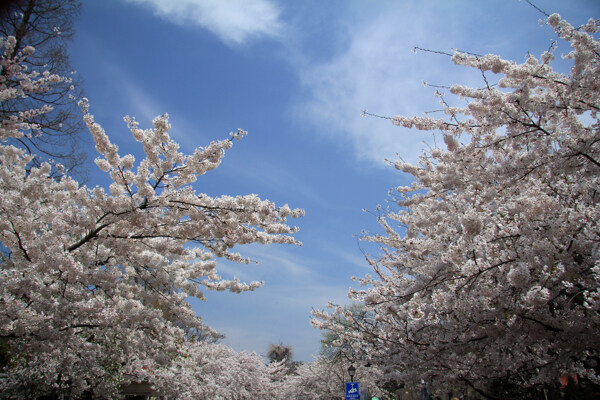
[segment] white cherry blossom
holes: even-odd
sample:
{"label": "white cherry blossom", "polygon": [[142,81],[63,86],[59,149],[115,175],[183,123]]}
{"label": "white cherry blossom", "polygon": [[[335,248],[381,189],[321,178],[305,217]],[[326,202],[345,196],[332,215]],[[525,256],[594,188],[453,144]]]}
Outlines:
{"label": "white cherry blossom", "polygon": [[[263,282],[242,282],[238,279],[221,279],[216,260],[220,257],[243,263],[249,261],[233,249],[248,243],[301,244],[292,236],[298,229],[287,225],[287,218],[301,217],[304,211],[280,207],[255,195],[212,197],[195,191],[192,185],[198,177],[217,167],[234,141],[246,135],[244,131],[233,133],[230,138],[213,142],[186,156],[169,136],[168,115],[157,117],[150,128],[142,130],[133,118],[126,117],[126,123],[143,150],[141,160],[122,154],[90,112],[88,101],[81,102],[84,120],[93,137],[99,155],[95,164],[113,180],[108,189],[84,186],[66,174],[58,177],[53,173],[61,166],[46,163],[36,166],[31,155],[5,143],[8,137],[18,138],[24,130],[31,130],[30,116],[47,112],[48,107],[2,116],[0,123],[0,243],[3,256],[0,265],[0,338],[9,345],[10,364],[0,384],[0,391],[27,398],[49,393],[76,398],[85,392],[105,395],[117,393],[121,384],[153,376],[157,387],[163,381],[146,371],[160,373],[181,367],[190,353],[200,349],[186,342],[186,331],[195,330],[214,336],[219,335],[204,324],[186,300],[190,295],[204,300],[203,289],[237,292],[257,289]],[[14,38],[0,39],[3,55],[0,62],[0,100],[44,91],[63,78],[49,74],[30,73],[20,64],[32,48],[10,59]],[[230,357],[245,363],[243,354]],[[19,84],[10,88],[5,77]],[[256,359],[248,356],[248,363],[256,363]],[[218,347],[201,351],[217,352]]]}
{"label": "white cherry blossom", "polygon": [[397,161],[396,168],[415,177],[411,186],[397,188],[398,208],[379,218],[384,233],[364,238],[381,246],[381,255],[369,259],[375,274],[359,280],[365,288],[349,292],[350,299],[363,301],[373,320],[360,323],[346,319],[338,310],[315,312],[315,326],[334,331],[346,340],[363,346],[368,359],[397,371],[397,380],[417,385],[421,379],[443,385],[464,384],[485,392],[488,383],[499,380],[525,388],[541,384],[552,388],[562,374],[572,373],[599,383],[600,334],[600,285],[598,248],[600,241],[600,126],[597,115],[600,108],[600,43],[597,38],[600,21],[594,20],[576,29],[554,13],[547,22],[573,49],[566,57],[574,62],[569,74],[557,73],[550,64],[554,55],[545,52],[539,60],[531,56],[521,65],[495,55],[477,56],[455,51],[452,62],[481,71],[485,79],[483,88],[471,88],[456,84],[448,90],[467,106],[455,107],[447,96],[442,99],[446,117],[396,117],[391,121],[399,126],[440,133],[446,146],[422,155],[417,165]]}

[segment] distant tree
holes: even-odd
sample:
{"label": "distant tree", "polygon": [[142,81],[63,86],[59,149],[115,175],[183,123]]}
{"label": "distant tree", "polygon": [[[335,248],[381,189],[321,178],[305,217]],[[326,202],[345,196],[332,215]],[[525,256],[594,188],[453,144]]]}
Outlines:
{"label": "distant tree", "polygon": [[360,323],[339,307],[331,313],[316,311],[317,325],[366,350],[371,360],[389,368],[398,381],[418,383],[421,379],[441,385],[468,385],[487,397],[506,397],[494,383],[501,382],[520,398],[539,396],[557,386],[559,377],[568,372],[600,384],[600,334],[600,120],[600,43],[597,38],[600,20],[592,20],[576,29],[554,13],[546,21],[573,49],[565,58],[574,63],[568,76],[552,69],[553,52],[545,52],[540,59],[530,56],[521,65],[494,55],[481,56],[456,52],[451,56],[455,64],[477,69],[484,78],[484,87],[475,89],[455,84],[448,91],[468,103],[455,106],[439,93],[445,117],[394,117],[393,124],[442,134],[446,148],[435,148],[421,157],[418,165],[396,162],[396,168],[415,177],[411,186],[397,188],[399,210],[391,210],[378,220],[386,233],[364,238],[382,246],[381,256],[370,260],[374,273],[361,280],[365,290],[350,290],[351,299],[364,302],[372,323]]}
{"label": "distant tree", "polygon": [[[53,108],[47,112],[29,117],[28,121],[32,123],[32,128],[21,137],[7,139],[32,154],[36,154],[34,161],[37,165],[46,160],[54,160],[63,164],[67,170],[76,170],[80,175],[85,173],[81,167],[86,158],[81,146],[87,136],[83,135],[85,129],[77,103],[81,97],[81,90],[69,61],[67,45],[73,34],[73,24],[80,11],[80,2],[75,0],[16,0],[5,2],[0,10],[0,36],[7,38],[13,36],[16,41],[9,56],[12,57],[30,46],[36,50],[22,62],[30,72],[46,72],[68,78],[56,83],[43,92],[31,93],[26,97],[16,97],[3,100],[0,106],[0,117],[4,120],[7,116],[48,105]],[[21,83],[14,81],[1,65],[0,74],[1,84],[13,88]]]}
{"label": "distant tree", "polygon": [[[180,154],[178,144],[170,140],[168,116],[156,117],[151,129],[140,129],[135,119],[126,118],[131,133],[143,149],[144,157],[137,163],[132,155],[122,155],[90,113],[87,102],[82,101],[84,120],[94,140],[99,155],[95,164],[113,180],[107,191],[100,187],[88,188],[67,174],[52,176],[56,166],[47,161],[37,165],[34,155],[9,143],[9,139],[20,139],[36,127],[31,117],[51,112],[45,104],[27,111],[1,115],[0,121],[0,298],[0,336],[4,360],[0,388],[3,395],[31,398],[49,393],[61,398],[78,398],[84,393],[112,397],[123,382],[141,380],[152,371],[165,371],[176,361],[189,356],[185,334],[195,329],[217,335],[196,316],[186,298],[190,295],[204,300],[202,289],[239,293],[261,287],[261,282],[242,283],[237,279],[221,279],[216,268],[216,257],[242,263],[250,262],[232,249],[236,246],[249,243],[277,243],[300,244],[292,237],[297,229],[287,225],[287,219],[301,216],[304,211],[280,207],[255,195],[213,197],[195,192],[192,185],[198,177],[218,167],[226,152],[246,132],[238,131],[229,138],[198,148],[190,155]],[[16,83],[12,86],[0,84],[0,102],[51,91],[66,80],[59,75],[32,71],[23,62],[35,50],[29,46],[15,53],[16,38],[0,39],[2,77]]]}
{"label": "distant tree", "polygon": [[291,346],[281,343],[279,344],[270,344],[267,351],[267,357],[270,362],[284,362],[287,364],[291,364],[293,361],[293,352]]}

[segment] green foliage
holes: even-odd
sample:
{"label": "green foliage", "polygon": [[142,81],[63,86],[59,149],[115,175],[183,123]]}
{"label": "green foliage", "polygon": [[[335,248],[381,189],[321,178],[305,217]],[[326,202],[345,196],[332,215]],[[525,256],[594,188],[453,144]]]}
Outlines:
{"label": "green foliage", "polygon": [[[342,340],[340,343],[340,336],[336,333],[330,330],[325,330],[322,334],[320,353],[320,355],[331,360],[343,359],[348,360],[353,360],[357,358],[357,356],[346,341]],[[364,304],[356,302],[343,307],[345,312],[349,312],[354,320],[363,321],[367,317],[367,313],[364,308]],[[346,327],[349,327],[349,323],[344,319],[338,318],[339,324]]]}

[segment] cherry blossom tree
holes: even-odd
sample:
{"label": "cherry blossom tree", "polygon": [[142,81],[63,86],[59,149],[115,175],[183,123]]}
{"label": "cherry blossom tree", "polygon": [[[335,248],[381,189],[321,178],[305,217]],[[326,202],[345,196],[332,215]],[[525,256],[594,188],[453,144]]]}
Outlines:
{"label": "cherry blossom tree", "polygon": [[411,186],[396,188],[398,209],[391,209],[378,219],[385,232],[364,238],[381,246],[381,256],[369,258],[373,273],[359,280],[364,289],[349,291],[349,298],[363,302],[371,318],[357,319],[337,305],[330,312],[316,311],[315,325],[333,331],[358,349],[364,349],[371,362],[388,367],[390,378],[415,384],[422,379],[435,385],[467,385],[489,397],[508,395],[493,384],[501,382],[516,389],[516,397],[532,396],[554,386],[563,374],[576,374],[592,382],[600,383],[600,226],[600,125],[597,118],[600,107],[600,44],[597,38],[600,20],[592,20],[576,29],[555,13],[546,20],[561,39],[569,43],[573,50],[563,57],[573,63],[568,75],[552,69],[553,52],[549,51],[518,64],[494,55],[480,56],[456,51],[452,56],[453,63],[478,70],[484,81],[483,89],[454,84],[448,90],[460,100],[457,106],[438,92],[445,117],[394,117],[394,125],[434,132],[444,138],[445,148],[435,148],[420,157],[418,165],[397,161],[394,167],[415,177]]}
{"label": "cherry blossom tree", "polygon": [[[185,331],[194,329],[217,335],[195,314],[185,299],[190,295],[204,300],[203,290],[241,292],[257,289],[263,282],[244,283],[236,279],[221,279],[216,268],[216,258],[224,258],[242,263],[250,262],[232,248],[247,243],[276,243],[299,244],[293,237],[297,229],[286,224],[287,219],[302,216],[302,210],[279,207],[255,195],[213,197],[194,191],[193,184],[198,177],[217,167],[234,141],[244,137],[245,131],[233,132],[229,138],[198,148],[190,155],[183,154],[169,136],[168,115],[157,117],[151,129],[141,129],[133,118],[124,118],[131,132],[143,149],[144,156],[138,163],[132,155],[122,155],[90,113],[87,101],[82,101],[83,119],[93,137],[99,155],[95,164],[113,180],[108,189],[84,186],[66,174],[56,177],[52,172],[62,168],[57,164],[33,162],[35,156],[6,141],[41,129],[30,117],[51,112],[50,105],[3,115],[0,124],[0,241],[3,256],[0,265],[0,336],[8,348],[9,361],[3,368],[7,378],[0,381],[0,391],[28,398],[50,393],[57,396],[76,397],[86,393],[114,394],[122,384],[144,378],[151,371],[167,370],[189,354]],[[40,73],[26,69],[22,61],[35,52],[31,46],[13,54],[16,39],[0,39],[2,51],[0,85],[0,101],[42,93],[67,79],[48,72]]]}

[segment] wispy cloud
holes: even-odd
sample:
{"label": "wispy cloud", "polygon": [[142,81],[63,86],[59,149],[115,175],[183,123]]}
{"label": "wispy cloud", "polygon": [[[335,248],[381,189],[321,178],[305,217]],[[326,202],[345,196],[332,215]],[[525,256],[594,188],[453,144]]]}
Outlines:
{"label": "wispy cloud", "polygon": [[249,160],[243,160],[243,168],[237,168],[236,175],[241,176],[265,188],[274,193],[283,194],[290,199],[290,206],[303,208],[301,205],[309,202],[315,205],[326,209],[330,209],[336,207],[339,209],[339,205],[335,205],[322,196],[313,185],[305,179],[284,166],[277,165],[271,161],[264,159],[253,159]]}
{"label": "wispy cloud", "polygon": [[226,1],[218,0],[127,0],[133,3],[143,4],[151,7],[154,13],[177,24],[184,25],[195,25],[211,31],[227,44],[241,44],[252,38],[269,37],[276,37],[280,35],[283,27],[279,17],[279,9],[268,0],[230,0]]}
{"label": "wispy cloud", "polygon": [[298,72],[307,95],[298,102],[297,113],[299,119],[309,122],[320,132],[334,141],[352,145],[359,160],[382,165],[385,158],[395,160],[398,155],[407,161],[415,162],[420,153],[435,142],[430,133],[411,131],[393,126],[389,120],[371,117],[361,118],[362,110],[388,117],[399,115],[423,115],[423,112],[441,108],[433,94],[435,89],[421,86],[423,80],[436,84],[449,84],[461,79],[472,71],[457,70],[448,57],[426,54],[412,54],[413,46],[422,46],[437,50],[446,50],[461,45],[465,38],[462,32],[454,32],[448,22],[453,19],[455,11],[439,2],[426,8],[416,6],[414,1],[385,3],[376,15],[353,15],[353,24],[349,26],[340,42],[346,43],[327,59],[315,60],[305,60]]}
{"label": "wispy cloud", "polygon": [[[310,264],[301,258],[301,252],[299,247],[292,246],[249,244],[235,248],[245,257],[250,258],[253,262],[248,265],[231,262],[223,259],[219,259],[217,268],[224,277],[229,278],[236,276],[244,281],[248,282],[252,280],[271,280],[281,282],[289,281],[290,279],[297,280],[307,280],[314,279],[314,274]],[[254,265],[255,261],[259,265]]]}
{"label": "wispy cloud", "polygon": [[[125,115],[129,115],[138,121],[142,129],[151,128],[153,119],[168,112],[172,128],[170,132],[171,137],[181,145],[184,152],[190,152],[200,145],[207,145],[210,141],[216,139],[211,134],[205,133],[198,122],[177,111],[172,105],[162,100],[162,96],[145,83],[141,75],[133,74],[124,64],[122,59],[100,40],[96,37],[87,35],[83,32],[78,35],[83,36],[88,48],[95,50],[86,53],[86,59],[97,66],[96,73],[98,79],[106,83],[97,93],[91,93],[91,110],[93,114],[102,109],[118,109],[118,113],[109,116],[119,121],[115,131],[108,131],[109,135],[113,137],[119,132],[126,132],[126,124],[122,119]],[[108,101],[108,105],[97,104],[103,101]],[[106,120],[98,120],[104,126]]]}

